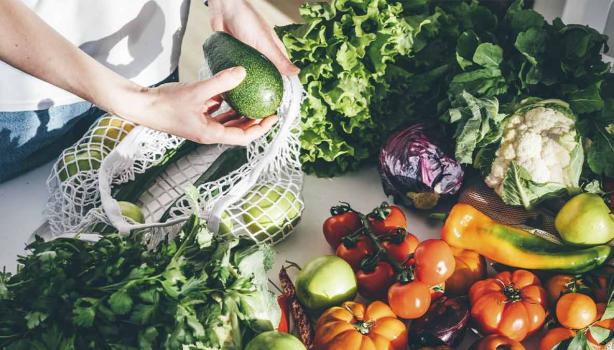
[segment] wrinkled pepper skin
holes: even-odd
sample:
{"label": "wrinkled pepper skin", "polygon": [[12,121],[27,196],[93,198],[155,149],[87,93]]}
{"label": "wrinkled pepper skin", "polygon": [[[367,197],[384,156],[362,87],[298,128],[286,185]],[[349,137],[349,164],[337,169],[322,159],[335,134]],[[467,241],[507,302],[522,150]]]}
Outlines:
{"label": "wrinkled pepper skin", "polygon": [[603,264],[611,254],[612,247],[604,245],[581,249],[574,247],[559,245],[537,236],[519,228],[498,223],[483,213],[468,204],[458,203],[451,210],[442,229],[442,239],[454,247],[472,250],[496,262],[513,267],[528,269],[561,271],[571,273],[580,273],[589,271]]}

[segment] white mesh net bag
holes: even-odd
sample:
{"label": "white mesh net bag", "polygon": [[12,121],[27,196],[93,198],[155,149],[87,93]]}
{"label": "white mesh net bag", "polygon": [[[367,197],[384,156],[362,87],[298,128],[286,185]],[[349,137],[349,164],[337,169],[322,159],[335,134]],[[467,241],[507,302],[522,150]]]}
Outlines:
{"label": "white mesh net bag", "polygon": [[[284,77],[284,96],[278,112],[279,122],[264,136],[248,145],[246,149],[217,145],[197,146],[178,137],[132,124],[114,116],[107,115],[98,120],[76,144],[64,151],[57,161],[48,180],[50,199],[46,210],[51,236],[90,232],[94,229],[114,227],[113,231],[128,233],[134,230],[147,230],[151,245],[175,232],[195,209],[185,197],[185,189],[196,183],[198,211],[213,232],[221,231],[250,237],[259,242],[273,244],[285,238],[299,221],[303,208],[301,193],[303,178],[300,161],[300,107],[304,92],[297,77]],[[143,224],[123,215],[124,205],[114,197],[123,191],[143,185],[147,187],[134,203],[140,207],[144,217]],[[242,153],[244,160],[233,170],[218,176],[225,166],[224,154],[232,153],[233,162],[237,163],[237,154]],[[202,69],[201,78],[211,76],[207,69]],[[206,175],[210,172],[219,174],[210,180]]]}

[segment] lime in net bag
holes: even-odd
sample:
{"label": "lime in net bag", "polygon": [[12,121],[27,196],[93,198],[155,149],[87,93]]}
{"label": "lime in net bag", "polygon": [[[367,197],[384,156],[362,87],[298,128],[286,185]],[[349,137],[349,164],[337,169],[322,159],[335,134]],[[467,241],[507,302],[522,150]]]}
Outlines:
{"label": "lime in net bag", "polygon": [[[186,188],[196,186],[199,211],[212,231],[246,235],[259,242],[273,244],[285,238],[297,224],[303,211],[301,193],[303,178],[300,161],[300,106],[304,93],[298,77],[283,77],[284,88],[282,101],[277,113],[279,121],[267,134],[243,148],[220,145],[197,145],[178,137],[133,124],[110,114],[99,119],[77,143],[64,151],[55,164],[48,180],[50,195],[47,210],[48,223],[51,236],[93,232],[118,232],[126,234],[134,230],[147,230],[149,240],[153,244],[176,231],[195,209],[185,197]],[[200,74],[202,79],[209,78],[211,74],[206,61]],[[217,113],[226,111],[229,106],[223,106]]]}

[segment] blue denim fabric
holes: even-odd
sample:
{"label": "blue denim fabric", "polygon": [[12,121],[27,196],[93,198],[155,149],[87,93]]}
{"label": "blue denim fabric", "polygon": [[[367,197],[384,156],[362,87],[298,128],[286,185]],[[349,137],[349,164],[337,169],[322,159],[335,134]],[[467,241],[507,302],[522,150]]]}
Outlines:
{"label": "blue denim fabric", "polygon": [[[54,106],[47,109],[32,111],[6,112],[0,112],[0,183],[10,179],[47,162],[57,157],[63,149],[71,145],[78,140],[94,121],[106,113],[88,102],[80,102],[74,104],[59,106]],[[178,72],[176,71],[167,78],[154,86],[169,82],[178,81]]]}

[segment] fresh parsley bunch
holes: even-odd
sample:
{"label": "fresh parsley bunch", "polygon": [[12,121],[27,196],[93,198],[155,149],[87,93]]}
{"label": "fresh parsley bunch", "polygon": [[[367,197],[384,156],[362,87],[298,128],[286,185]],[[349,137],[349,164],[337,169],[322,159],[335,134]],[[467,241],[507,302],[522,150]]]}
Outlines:
{"label": "fresh parsley bunch", "polygon": [[279,318],[279,311],[271,294],[267,289],[265,267],[271,267],[271,251],[230,236],[213,235],[194,215],[174,239],[161,243],[155,250],[148,250],[140,235],[125,239],[116,234],[105,236],[95,243],[63,238],[47,242],[38,239],[28,246],[32,254],[19,258],[20,269],[14,276],[4,272],[0,277],[0,348],[10,349],[240,349],[254,334],[274,328]]}

